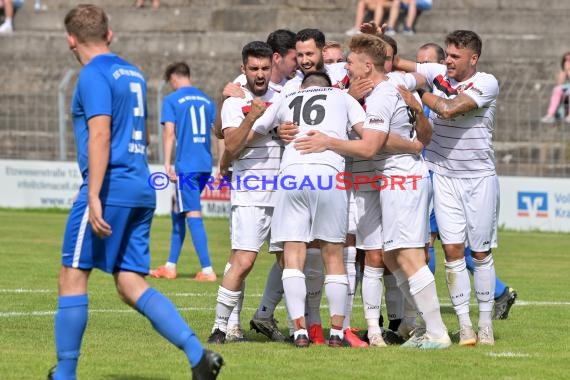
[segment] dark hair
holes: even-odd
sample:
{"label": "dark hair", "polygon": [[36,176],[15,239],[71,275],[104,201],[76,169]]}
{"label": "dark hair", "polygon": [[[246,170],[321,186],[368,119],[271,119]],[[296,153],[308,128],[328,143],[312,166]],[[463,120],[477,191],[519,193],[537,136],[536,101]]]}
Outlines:
{"label": "dark hair", "polygon": [[398,49],[396,40],[390,36],[386,35],[383,35],[379,37],[382,40],[392,47],[393,51],[393,56],[396,56],[398,52]]}
{"label": "dark hair", "polygon": [[260,41],[252,41],[245,45],[242,50],[242,61],[244,65],[247,63],[248,57],[263,58],[267,58],[272,59],[273,50],[271,48],[267,43]]}
{"label": "dark hair", "polygon": [[325,39],[325,35],[318,29],[307,28],[300,31],[296,34],[295,38],[295,42],[304,42],[313,39],[316,45],[319,49],[322,49],[326,43]]}
{"label": "dark hair", "polygon": [[75,36],[80,43],[91,42],[97,42],[106,41],[108,30],[109,32],[108,22],[108,18],[103,9],[95,5],[87,4],[82,4],[75,7],[68,12],[65,17],[64,22],[65,27],[68,34]]}
{"label": "dark hair", "polygon": [[432,42],[424,44],[417,50],[423,50],[431,48],[435,50],[437,57],[438,63],[446,59],[446,54],[443,48],[439,45],[435,43]]}
{"label": "dark hair", "polygon": [[566,52],[562,57],[561,62],[561,67],[563,71],[564,69],[564,64],[566,60],[566,57],[570,57],[570,52]]}
{"label": "dark hair", "polygon": [[283,29],[278,29],[269,34],[267,38],[267,43],[272,49],[273,53],[277,53],[282,56],[285,56],[290,49],[295,50],[295,33],[289,30]]}
{"label": "dark hair", "polygon": [[171,76],[173,75],[177,75],[185,77],[190,78],[190,74],[191,74],[189,65],[187,63],[183,62],[174,62],[167,67],[164,73],[164,79],[167,83],[169,81]]}
{"label": "dark hair", "polygon": [[475,32],[467,30],[457,30],[452,32],[447,35],[445,41],[446,45],[454,45],[459,48],[467,48],[472,50],[479,56],[481,55],[482,45],[481,39]]}
{"label": "dark hair", "polygon": [[311,86],[326,87],[332,87],[332,82],[328,74],[324,72],[317,71],[315,72],[311,72],[306,74],[302,81],[301,86],[302,88],[306,88]]}

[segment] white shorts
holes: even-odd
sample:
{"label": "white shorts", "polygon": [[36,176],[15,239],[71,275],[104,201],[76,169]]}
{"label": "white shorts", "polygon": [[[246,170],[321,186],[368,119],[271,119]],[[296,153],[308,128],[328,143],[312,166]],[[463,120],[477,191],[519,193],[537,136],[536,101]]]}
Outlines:
{"label": "white shorts", "polygon": [[[348,224],[348,208],[347,191],[338,189],[334,186],[329,189],[319,189],[317,185],[320,178],[335,177],[338,172],[332,166],[316,164],[297,164],[286,167],[279,177],[289,176],[294,177],[295,188],[290,190],[280,187],[275,195],[276,201],[274,214],[271,227],[271,243],[278,243],[288,241],[303,241],[308,243],[316,239],[336,243],[344,243],[346,236]],[[299,188],[305,177],[314,185],[314,189],[305,186]]]}
{"label": "white shorts", "polygon": [[357,222],[356,245],[358,249],[368,250],[383,249],[383,243],[382,211],[380,204],[380,191],[373,190],[371,191],[355,191],[355,196],[357,212]]}
{"label": "white shorts", "polygon": [[498,177],[494,175],[480,178],[455,178],[447,177],[434,173],[433,177],[434,199],[434,208],[439,229],[439,233],[443,244],[460,244],[467,243],[473,252],[486,252],[490,249],[498,247],[497,236],[499,205],[500,195]]}
{"label": "white shorts", "polygon": [[353,190],[348,190],[348,229],[347,233],[350,234],[356,234],[357,226],[357,210],[355,197],[354,192]]}
{"label": "white shorts", "polygon": [[258,252],[265,241],[269,240],[271,222],[273,211],[273,207],[254,206],[231,206],[230,225],[231,248],[234,250],[243,250],[247,251]]}
{"label": "white shorts", "polygon": [[407,248],[423,248],[429,240],[429,202],[430,184],[428,178],[423,178],[415,181],[415,189],[412,181],[404,183],[404,189],[396,187],[392,190],[387,189],[380,191],[380,202],[382,207],[383,247],[385,251]]}

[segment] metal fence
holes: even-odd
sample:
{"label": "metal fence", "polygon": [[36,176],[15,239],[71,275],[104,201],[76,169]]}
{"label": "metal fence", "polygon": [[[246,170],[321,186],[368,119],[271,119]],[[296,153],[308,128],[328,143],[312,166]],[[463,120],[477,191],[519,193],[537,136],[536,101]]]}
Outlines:
{"label": "metal fence", "polygon": [[[497,161],[497,168],[500,175],[555,177],[570,177],[570,125],[558,120],[554,125],[541,124],[539,120],[544,114],[551,94],[553,83],[516,76],[503,81],[498,103],[494,144]],[[57,93],[43,94],[20,94],[16,95],[0,94],[0,159],[26,159],[75,161],[75,146],[69,109],[76,73],[66,71]],[[151,143],[149,147],[149,163],[163,163],[162,138],[159,116],[164,89],[163,85],[148,88],[148,126],[151,132]]]}

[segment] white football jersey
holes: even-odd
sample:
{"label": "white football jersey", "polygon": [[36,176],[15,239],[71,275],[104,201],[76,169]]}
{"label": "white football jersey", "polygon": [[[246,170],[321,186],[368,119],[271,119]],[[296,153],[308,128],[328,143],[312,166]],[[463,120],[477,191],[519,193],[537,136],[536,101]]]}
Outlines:
{"label": "white football jersey", "polygon": [[[254,125],[253,130],[264,135],[273,129],[275,125],[285,121],[293,121],[299,125],[299,132],[296,138],[304,137],[311,130],[316,130],[333,137],[344,140],[348,140],[348,132],[354,125],[364,121],[364,111],[357,101],[345,92],[335,88],[327,87],[310,87],[289,93],[281,97],[280,102],[267,109],[265,113]],[[320,153],[302,154],[294,148],[294,143],[286,145],[281,164],[281,170],[290,165],[302,163],[307,164],[323,164],[331,166],[341,173],[345,167],[345,160],[343,156],[329,150]]]}
{"label": "white football jersey", "polygon": [[[264,179],[271,179],[278,174],[282,152],[282,142],[275,133],[269,133],[264,137],[246,145],[238,158],[233,161],[232,165],[233,169],[232,180],[231,204],[242,206],[273,206],[272,198],[274,191],[274,185],[271,181],[263,183]],[[221,112],[222,124],[222,129],[239,127],[242,122],[251,109],[251,103],[254,97],[251,92],[244,88],[246,94],[245,98],[230,97],[224,101]],[[269,88],[267,93],[261,98],[268,106],[278,98],[279,94]],[[241,182],[248,176],[252,176],[247,181],[247,187]]]}
{"label": "white football jersey", "polygon": [[495,158],[492,139],[496,109],[496,102],[499,91],[498,82],[493,75],[481,72],[460,83],[447,77],[447,66],[433,63],[417,64],[417,72],[424,76],[433,89],[433,94],[446,99],[452,99],[462,93],[472,98],[477,104],[479,108],[451,119],[442,119],[434,111],[429,114],[434,130],[431,142],[426,148],[426,159],[429,169],[444,176],[459,178],[477,178],[495,174]]}
{"label": "white football jersey", "polygon": [[[353,158],[352,172],[354,176],[358,175],[365,176],[372,179],[376,174],[375,165],[375,161],[384,160],[379,156],[377,155],[372,161],[357,157]],[[391,72],[386,74],[388,81],[392,83],[396,86],[401,84],[405,86],[408,90],[413,91],[416,86],[416,82],[415,78],[412,74],[399,72]],[[375,190],[372,185],[367,183],[368,184],[359,184],[359,191],[370,191]],[[370,96],[374,93],[375,89],[366,98],[365,96],[363,106],[366,112]]]}
{"label": "white football jersey", "polygon": [[[391,134],[396,135],[406,140],[412,141],[415,135],[408,112],[408,107],[396,88],[392,81],[383,81],[378,84],[366,100],[366,119],[364,124],[364,128]],[[388,177],[394,175],[405,175],[403,176],[416,175],[427,176],[427,168],[422,157],[414,154],[391,153],[381,152],[374,157],[374,166],[377,173]]]}

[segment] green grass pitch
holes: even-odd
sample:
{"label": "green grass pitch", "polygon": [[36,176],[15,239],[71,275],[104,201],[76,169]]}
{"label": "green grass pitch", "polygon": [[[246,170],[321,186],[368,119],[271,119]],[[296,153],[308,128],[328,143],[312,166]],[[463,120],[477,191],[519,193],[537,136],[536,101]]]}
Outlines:
{"label": "green grass pitch", "polygon": [[[508,319],[495,322],[496,346],[461,348],[455,345],[446,350],[424,352],[393,347],[382,349],[361,349],[316,347],[300,350],[288,344],[270,343],[262,336],[248,330],[249,342],[209,347],[220,352],[226,362],[219,379],[553,379],[570,378],[570,335],[568,331],[570,310],[570,234],[500,231],[499,248],[494,253],[497,272],[504,282],[517,289],[519,298]],[[66,212],[0,210],[0,379],[45,379],[48,369],[55,364],[53,317],[57,302],[57,278]],[[190,378],[190,371],[184,355],[160,337],[145,319],[118,300],[111,276],[95,271],[91,277],[89,288],[89,322],[84,338],[78,372],[78,379],[157,380]],[[196,283],[190,280],[199,267],[188,233],[179,265],[179,278],[175,280],[149,280],[152,285],[171,298],[200,338],[205,341],[212,326],[218,283]],[[245,328],[259,302],[267,273],[274,258],[262,253],[247,281],[242,323]],[[229,253],[228,225],[225,219],[207,219],[206,224],[215,271],[221,275]],[[153,267],[163,263],[167,257],[170,239],[170,218],[158,217],[153,221],[151,247]],[[457,322],[450,305],[444,281],[441,249],[437,246],[438,264],[436,279],[444,320],[450,332],[457,329]],[[352,326],[365,328],[361,299],[356,295]],[[287,317],[281,305],[275,313],[285,334]],[[326,302],[322,302],[323,325],[328,325]],[[471,318],[476,325],[476,305],[472,299]]]}

